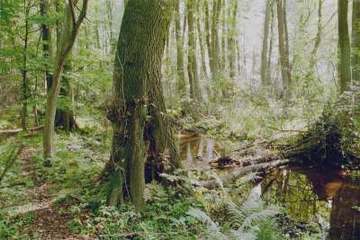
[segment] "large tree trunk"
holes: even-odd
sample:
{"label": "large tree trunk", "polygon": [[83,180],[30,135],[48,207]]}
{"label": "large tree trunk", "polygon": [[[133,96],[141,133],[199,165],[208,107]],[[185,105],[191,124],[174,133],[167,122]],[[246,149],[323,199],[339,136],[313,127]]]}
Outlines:
{"label": "large tree trunk", "polygon": [[[115,60],[113,83],[114,94],[113,105],[108,114],[108,118],[113,122],[113,142],[110,162],[107,167],[110,175],[110,187],[109,204],[116,205],[122,202],[124,197],[129,197],[139,211],[144,206],[144,168],[148,143],[157,151],[165,145],[161,139],[165,136],[160,136],[162,129],[161,123],[162,119],[158,116],[165,107],[161,94],[161,87],[154,84],[160,84],[161,62],[168,32],[171,8],[165,1],[151,0],[130,0],[127,4],[125,11],[120,33]],[[150,112],[154,128],[150,132],[146,125],[146,110]],[[152,133],[151,137],[155,142],[150,141],[149,133]],[[147,109],[147,105],[152,105]]]}
{"label": "large tree trunk", "polygon": [[339,61],[338,66],[339,84],[339,88],[340,94],[347,90],[351,82],[351,57],[350,42],[348,24],[348,0],[338,0],[338,23],[339,45]]}
{"label": "large tree trunk", "polygon": [[88,0],[83,0],[83,4],[77,20],[75,14],[75,6],[73,6],[73,1],[68,0],[72,5],[67,4],[65,12],[65,23],[63,26],[62,35],[62,39],[57,52],[57,56],[55,62],[55,70],[54,72],[51,86],[48,92],[45,119],[44,129],[43,144],[43,148],[45,161],[45,165],[50,165],[50,160],[52,157],[54,150],[54,137],[55,133],[54,129],[56,112],[57,100],[60,90],[61,75],[63,71],[65,61],[73,46],[81,24],[85,18],[88,4]]}
{"label": "large tree trunk", "polygon": [[357,83],[360,82],[360,1],[356,0],[354,1],[353,2],[352,23],[352,76],[352,80]]}

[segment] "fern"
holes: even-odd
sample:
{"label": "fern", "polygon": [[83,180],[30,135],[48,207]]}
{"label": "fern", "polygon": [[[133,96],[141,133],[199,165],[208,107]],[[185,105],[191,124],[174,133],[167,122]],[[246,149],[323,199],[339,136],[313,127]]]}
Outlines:
{"label": "fern", "polygon": [[192,216],[207,226],[207,232],[211,239],[219,239],[250,240],[257,239],[257,235],[260,230],[260,226],[270,218],[279,213],[279,209],[273,206],[266,207],[260,197],[261,193],[260,185],[253,188],[248,197],[242,205],[238,205],[232,201],[232,199],[224,192],[221,194],[222,198],[219,198],[219,193],[214,194],[208,198],[210,207],[211,206],[215,212],[217,207],[221,207],[221,210],[224,210],[223,215],[226,216],[223,225],[231,228],[227,231],[223,231],[227,228],[222,227],[211,218],[208,214],[201,210],[193,208],[189,210],[188,214]]}
{"label": "fern", "polygon": [[207,226],[208,235],[214,237],[213,239],[226,240],[230,239],[226,236],[226,235],[222,233],[220,228],[218,224],[213,221],[205,212],[197,208],[190,208],[187,214],[195,218]]}

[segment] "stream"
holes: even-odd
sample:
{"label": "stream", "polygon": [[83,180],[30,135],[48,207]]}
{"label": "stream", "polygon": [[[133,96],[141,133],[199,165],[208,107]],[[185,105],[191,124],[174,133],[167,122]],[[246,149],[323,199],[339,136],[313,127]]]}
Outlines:
{"label": "stream", "polygon": [[[321,239],[338,240],[360,240],[360,179],[351,178],[349,173],[337,170],[332,170],[322,171],[313,169],[287,168],[272,172],[263,178],[260,183],[263,201],[268,204],[275,204],[283,208],[289,218],[297,222],[297,226],[304,229],[311,225],[317,225],[317,229],[321,229],[322,232],[317,232]],[[219,156],[222,146],[212,139],[194,134],[189,136],[185,135],[180,137],[180,155],[187,169],[210,170],[209,162]]]}

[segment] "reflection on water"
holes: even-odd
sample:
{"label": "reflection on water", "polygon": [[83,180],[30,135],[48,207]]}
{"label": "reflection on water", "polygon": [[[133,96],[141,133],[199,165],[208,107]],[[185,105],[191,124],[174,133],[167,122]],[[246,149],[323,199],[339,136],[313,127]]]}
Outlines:
{"label": "reflection on water", "polygon": [[180,157],[183,161],[185,165],[188,169],[210,169],[209,161],[214,160],[218,155],[221,148],[219,144],[215,143],[213,139],[208,138],[194,134],[190,135],[179,135],[180,142],[179,147]]}
{"label": "reflection on water", "polygon": [[357,208],[360,204],[360,188],[359,184],[342,174],[342,172],[317,172],[313,170],[309,171],[297,171],[288,169],[277,172],[266,177],[261,184],[263,193],[263,198],[266,202],[279,204],[285,208],[290,217],[304,223],[309,222],[317,223],[323,227],[328,228],[327,239],[334,240],[360,240],[360,212]]}

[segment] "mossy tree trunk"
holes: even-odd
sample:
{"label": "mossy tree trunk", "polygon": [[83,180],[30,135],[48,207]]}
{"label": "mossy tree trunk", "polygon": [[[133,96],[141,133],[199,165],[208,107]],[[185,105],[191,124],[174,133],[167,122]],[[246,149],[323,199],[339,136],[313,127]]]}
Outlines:
{"label": "mossy tree trunk", "polygon": [[360,81],[360,1],[356,0],[354,2],[353,0],[352,25],[352,76],[352,80],[355,82],[359,83]]}
{"label": "mossy tree trunk", "polygon": [[339,53],[338,68],[339,84],[339,88],[340,94],[347,90],[351,82],[351,58],[350,53],[351,55],[350,42],[348,24],[348,0],[338,0],[338,23],[339,45]]}
{"label": "mossy tree trunk", "polygon": [[160,81],[161,77],[161,62],[168,32],[171,10],[170,2],[165,0],[129,0],[125,9],[116,53],[113,83],[113,103],[107,116],[113,122],[113,138],[111,158],[106,170],[110,178],[110,192],[108,201],[110,205],[117,205],[124,201],[124,197],[130,199],[139,211],[144,205],[144,195],[145,180],[144,171],[147,152],[151,152],[149,157],[158,158],[161,151],[168,145],[167,140],[171,132],[167,128],[163,115],[166,114]]}

